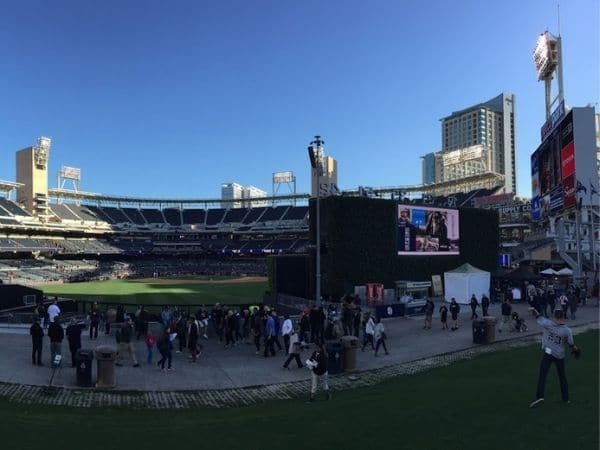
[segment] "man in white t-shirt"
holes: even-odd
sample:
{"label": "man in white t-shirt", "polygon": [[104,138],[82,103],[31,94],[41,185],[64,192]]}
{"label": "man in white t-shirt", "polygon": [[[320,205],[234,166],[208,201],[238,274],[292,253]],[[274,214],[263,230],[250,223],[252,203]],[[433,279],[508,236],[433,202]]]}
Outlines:
{"label": "man in white t-shirt", "polygon": [[281,329],[281,333],[283,337],[285,350],[287,356],[289,353],[290,341],[290,337],[294,330],[293,331],[293,326],[292,321],[287,314],[284,317],[285,319],[282,325]]}
{"label": "man in white t-shirt", "polygon": [[56,316],[58,316],[61,312],[61,311],[57,304],[57,303],[56,299],[48,308],[48,312],[49,322],[53,323]]}

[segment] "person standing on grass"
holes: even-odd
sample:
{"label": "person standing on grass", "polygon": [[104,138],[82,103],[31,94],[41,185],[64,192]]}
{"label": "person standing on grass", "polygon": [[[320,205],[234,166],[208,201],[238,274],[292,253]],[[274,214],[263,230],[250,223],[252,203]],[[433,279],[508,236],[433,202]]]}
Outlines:
{"label": "person standing on grass", "polygon": [[32,340],[32,363],[35,365],[42,366],[41,357],[43,345],[43,340],[44,332],[42,327],[40,324],[40,319],[38,316],[34,321],[30,329],[30,333]]}
{"label": "person standing on grass", "polygon": [[312,369],[311,391],[309,399],[309,402],[313,402],[317,391],[318,385],[322,384],[323,388],[327,396],[327,400],[331,399],[328,383],[327,360],[327,356],[324,350],[322,342],[315,342],[315,350],[309,360]]}
{"label": "person standing on grass", "polygon": [[377,357],[378,355],[379,346],[383,346],[386,355],[390,354],[389,353],[386,346],[385,341],[387,338],[385,333],[385,329],[384,325],[381,321],[381,318],[377,317],[376,324],[374,328],[374,336],[376,343],[374,356]]}
{"label": "person standing on grass", "polygon": [[471,320],[477,319],[479,317],[478,316],[476,312],[477,307],[479,304],[475,295],[476,294],[472,294],[472,296],[470,300],[470,305],[472,313]]}
{"label": "person standing on grass", "polygon": [[448,310],[447,306],[446,305],[444,301],[441,306],[439,310],[441,323],[442,323],[442,330],[448,330],[447,322]]}
{"label": "person standing on grass", "polygon": [[157,347],[161,355],[161,359],[157,363],[158,367],[163,371],[165,370],[165,363],[169,363],[168,364],[167,370],[172,371],[172,345],[170,337],[170,330],[167,326],[161,336],[157,342]]}
{"label": "person standing on grass", "polygon": [[64,331],[62,327],[59,323],[59,317],[55,315],[53,323],[52,321],[48,328],[48,336],[50,340],[51,354],[51,365],[54,364],[55,359],[57,355],[62,355],[62,342],[64,338]]}
{"label": "person standing on grass", "polygon": [[426,329],[431,329],[432,323],[432,318],[435,306],[433,301],[429,298],[428,298],[425,305],[425,322],[423,328]]}
{"label": "person standing on grass", "polygon": [[369,342],[373,350],[374,348],[374,342],[375,324],[373,318],[367,313],[366,321],[365,326],[363,338],[363,343],[362,350],[363,352],[366,346]]}
{"label": "person standing on grass", "polygon": [[453,325],[451,329],[453,331],[458,330],[459,326],[458,316],[460,312],[460,307],[458,303],[456,302],[455,297],[451,299],[450,307],[450,311],[453,322]]}
{"label": "person standing on grass", "polygon": [[284,321],[282,325],[281,332],[283,338],[286,355],[290,354],[289,353],[291,335],[294,333],[294,328],[291,320],[287,314],[284,317]]}
{"label": "person standing on grass", "polygon": [[288,356],[283,366],[284,369],[288,369],[290,362],[294,359],[296,363],[298,368],[302,368],[303,366],[300,358],[300,354],[302,349],[301,343],[299,337],[299,332],[300,328],[297,324],[293,329],[289,336],[289,346],[287,350]]}
{"label": "person standing on grass", "polygon": [[564,345],[566,344],[570,347],[572,352],[577,356],[579,349],[575,346],[571,329],[565,325],[563,311],[557,309],[552,320],[545,318],[534,308],[528,308],[536,318],[539,325],[543,328],[542,341],[543,356],[540,365],[536,394],[536,399],[529,406],[532,408],[541,404],[544,400],[545,385],[547,376],[550,366],[554,363],[556,366],[559,379],[562,399],[564,403],[569,403],[569,393],[564,361],[565,357]]}
{"label": "person standing on grass", "polygon": [[71,318],[66,330],[66,335],[69,343],[69,347],[71,355],[72,367],[76,367],[76,355],[77,351],[81,348],[81,328],[77,324],[74,318]]}
{"label": "person standing on grass", "polygon": [[190,316],[188,331],[187,333],[188,337],[188,348],[190,352],[191,356],[191,362],[196,364],[198,352],[199,328],[198,322],[194,315]]}
{"label": "person standing on grass", "polygon": [[154,348],[156,344],[156,339],[152,331],[149,330],[144,338],[147,350],[147,363],[148,365],[152,364],[153,354]]}

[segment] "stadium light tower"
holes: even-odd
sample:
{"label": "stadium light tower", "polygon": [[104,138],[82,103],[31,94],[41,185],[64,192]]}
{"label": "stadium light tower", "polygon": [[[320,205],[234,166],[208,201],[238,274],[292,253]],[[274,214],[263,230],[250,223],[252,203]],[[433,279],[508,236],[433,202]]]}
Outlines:
{"label": "stadium light tower", "polygon": [[323,148],[324,142],[319,135],[315,135],[314,139],[308,147],[308,153],[311,165],[311,167],[315,170],[317,183],[316,196],[316,278],[316,286],[315,301],[320,303],[321,297],[321,259],[320,236],[320,178],[323,174]]}

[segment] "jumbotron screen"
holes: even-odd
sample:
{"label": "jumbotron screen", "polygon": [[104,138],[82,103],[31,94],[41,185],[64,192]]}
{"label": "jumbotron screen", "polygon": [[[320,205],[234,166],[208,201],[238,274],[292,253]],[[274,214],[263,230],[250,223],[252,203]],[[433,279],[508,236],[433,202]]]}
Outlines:
{"label": "jumbotron screen", "polygon": [[420,206],[411,206],[398,204],[397,228],[398,232],[397,243],[398,255],[456,255],[460,254],[459,243],[459,210]]}

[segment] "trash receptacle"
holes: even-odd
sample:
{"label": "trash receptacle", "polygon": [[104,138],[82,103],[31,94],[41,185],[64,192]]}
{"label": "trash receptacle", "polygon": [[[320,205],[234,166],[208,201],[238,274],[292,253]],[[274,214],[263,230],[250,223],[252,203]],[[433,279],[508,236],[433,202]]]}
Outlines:
{"label": "trash receptacle", "polygon": [[356,370],[356,357],[359,345],[359,339],[354,336],[348,335],[342,337],[342,341],[344,349],[344,361],[343,365],[344,371],[352,371]]}
{"label": "trash receptacle", "polygon": [[472,323],[473,339],[473,343],[478,344],[485,344],[485,321],[475,319]]}
{"label": "trash receptacle", "polygon": [[115,347],[109,346],[98,346],[95,350],[95,354],[97,362],[97,378],[96,387],[103,388],[111,388],[115,386],[115,366],[117,351]]}
{"label": "trash receptacle", "polygon": [[495,329],[497,320],[495,317],[491,316],[484,316],[483,319],[485,322],[485,343],[493,343],[495,340]]}
{"label": "trash receptacle", "polygon": [[92,387],[92,366],[93,354],[92,350],[88,349],[79,349],[76,354],[76,374],[77,386],[82,387]]}
{"label": "trash receptacle", "polygon": [[344,348],[341,342],[337,341],[326,342],[325,347],[326,351],[328,360],[327,369],[329,374],[337,374],[343,372]]}

